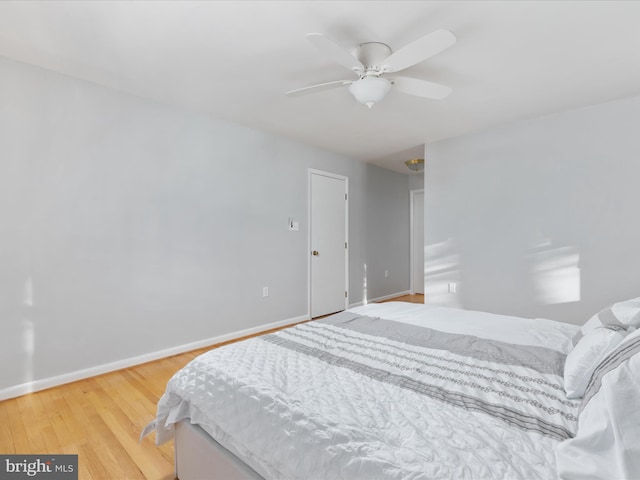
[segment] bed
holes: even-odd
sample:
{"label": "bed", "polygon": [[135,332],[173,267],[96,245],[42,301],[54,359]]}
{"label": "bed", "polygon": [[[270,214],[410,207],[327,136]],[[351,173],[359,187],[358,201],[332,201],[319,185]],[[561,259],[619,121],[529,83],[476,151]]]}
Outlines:
{"label": "bed", "polygon": [[[276,479],[350,479],[551,478],[598,478],[598,468],[606,468],[609,473],[640,476],[640,422],[626,427],[624,445],[616,444],[620,429],[614,413],[601,422],[600,410],[613,407],[605,397],[618,387],[611,374],[628,376],[620,382],[631,385],[617,407],[629,417],[628,407],[640,399],[638,376],[640,337],[629,324],[614,328],[592,319],[584,328],[544,319],[527,319],[425,305],[391,302],[354,308],[327,318],[218,348],[199,356],[173,376],[159,402],[156,418],[143,433],[155,431],[157,445],[175,438],[176,476],[182,480],[209,478]],[[572,366],[573,379],[588,376],[592,382],[579,385],[583,393],[568,398],[565,387],[565,364]],[[603,330],[616,333],[616,342],[607,337],[605,354],[593,346],[593,330],[600,339]],[[607,429],[612,433],[608,452],[600,460],[602,445],[593,446]],[[622,345],[626,348],[623,361],[602,365]],[[568,363],[566,357],[577,350],[582,356]],[[619,466],[612,470],[609,455]],[[601,357],[592,362],[594,348]],[[584,458],[592,459],[586,468]]]}

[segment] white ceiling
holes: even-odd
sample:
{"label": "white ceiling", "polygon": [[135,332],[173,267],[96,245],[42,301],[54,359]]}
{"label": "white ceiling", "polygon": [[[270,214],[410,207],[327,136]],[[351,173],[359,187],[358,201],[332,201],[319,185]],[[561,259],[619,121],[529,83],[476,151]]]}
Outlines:
{"label": "white ceiling", "polygon": [[[283,135],[380,166],[407,173],[403,161],[423,154],[423,144],[475,131],[500,123],[640,94],[640,2],[634,1],[490,1],[429,2],[425,1],[309,1],[287,2],[265,1],[159,1],[40,1],[24,2],[0,1],[0,55],[40,66],[140,96],[207,113],[234,122]],[[402,73],[453,86],[453,93],[443,101],[428,100],[392,91],[370,110],[355,101],[345,88],[294,98],[282,96],[285,91],[323,82],[352,78],[350,72],[326,59],[304,36],[311,32],[323,33],[349,50],[366,41],[382,41],[395,50],[441,27],[456,34],[458,43],[442,53]]]}

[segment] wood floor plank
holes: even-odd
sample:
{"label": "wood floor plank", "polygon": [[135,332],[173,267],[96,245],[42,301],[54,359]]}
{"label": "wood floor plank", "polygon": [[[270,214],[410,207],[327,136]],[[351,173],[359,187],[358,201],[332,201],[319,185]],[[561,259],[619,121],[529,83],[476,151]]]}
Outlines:
{"label": "wood floor plank", "polygon": [[10,418],[6,406],[6,402],[0,402],[0,452],[8,454],[15,454],[15,447],[12,432],[11,434]]}
{"label": "wood floor plank", "polygon": [[33,395],[28,395],[25,401],[17,402],[17,407],[23,420],[24,425],[27,433],[29,445],[27,451],[31,452],[38,451],[42,451],[44,447],[42,436],[40,433],[44,427],[48,424],[48,417],[37,416],[34,405],[37,402]]}
{"label": "wood floor plank", "polygon": [[9,424],[12,440],[14,445],[13,449],[15,453],[22,454],[30,452],[30,444],[27,431],[18,404],[20,403],[18,399],[12,399],[7,401],[5,405],[9,419]]}
{"label": "wood floor plank", "polygon": [[34,417],[34,421],[27,427],[31,436],[38,438],[33,440],[38,443],[38,448],[34,448],[34,453],[47,453],[47,444],[50,443],[53,430],[50,423],[46,406],[43,403],[43,396],[39,395],[30,395],[26,397],[29,400]]}
{"label": "wood floor plank", "polygon": [[104,464],[102,460],[96,452],[92,444],[87,443],[83,443],[78,446],[79,478],[86,479],[84,478],[99,480],[99,479],[112,478],[110,470]]}
{"label": "wood floor plank", "polygon": [[[113,432],[119,440],[131,459],[142,473],[144,478],[157,478],[161,477],[173,469],[173,464],[171,459],[164,459],[156,447],[148,442],[140,443],[137,440],[140,430],[124,413],[121,409],[105,411],[101,416],[105,423]],[[151,463],[149,460],[152,457],[154,459]]]}
{"label": "wood floor plank", "polygon": [[[190,361],[209,350],[233,342],[226,342],[219,345],[204,348],[125,369],[0,402],[0,453],[45,454],[78,454],[79,478],[83,480],[143,480],[173,480],[173,441],[157,447],[152,435],[139,442],[141,429],[155,417],[157,403],[172,375]],[[424,303],[423,296],[402,296],[402,301]]]}
{"label": "wood floor plank", "polygon": [[54,428],[49,421],[48,423],[49,424],[40,431],[43,441],[44,447],[42,451],[31,452],[29,453],[40,454],[50,453],[54,454],[57,453],[61,453],[63,450],[56,435]]}

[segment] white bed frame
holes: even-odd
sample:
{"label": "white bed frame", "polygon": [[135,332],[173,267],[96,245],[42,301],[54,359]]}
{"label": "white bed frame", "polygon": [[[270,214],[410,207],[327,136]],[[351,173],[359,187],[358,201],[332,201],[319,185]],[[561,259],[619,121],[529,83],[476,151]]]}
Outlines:
{"label": "white bed frame", "polygon": [[200,427],[190,423],[189,418],[175,424],[174,454],[175,468],[175,476],[180,480],[203,480],[207,479],[232,480],[263,480],[263,478],[232,453],[215,440]]}

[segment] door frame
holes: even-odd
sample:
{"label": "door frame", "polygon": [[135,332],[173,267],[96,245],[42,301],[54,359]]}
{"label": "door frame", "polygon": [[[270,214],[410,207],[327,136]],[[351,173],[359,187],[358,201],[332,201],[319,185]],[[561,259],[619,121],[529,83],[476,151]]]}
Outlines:
{"label": "door frame", "polygon": [[308,168],[308,183],[307,187],[308,195],[308,209],[307,216],[308,220],[307,231],[307,282],[308,286],[307,317],[311,320],[312,286],[311,263],[311,254],[312,250],[311,241],[311,206],[312,200],[311,183],[312,175],[319,175],[345,181],[345,242],[347,246],[345,249],[345,286],[346,290],[345,303],[345,310],[349,305],[350,294],[349,281],[349,252],[350,248],[349,239],[349,177],[342,175],[320,170]]}
{"label": "door frame", "polygon": [[[415,262],[414,253],[414,242],[413,238],[414,232],[414,203],[416,194],[421,193],[424,195],[424,188],[420,189],[414,189],[410,190],[410,229],[409,236],[410,243],[409,247],[410,257],[410,267],[409,271],[410,277],[410,292],[413,296],[415,294],[414,275]],[[423,267],[423,279],[424,277],[424,265]],[[424,218],[423,220],[423,229],[424,227]]]}

